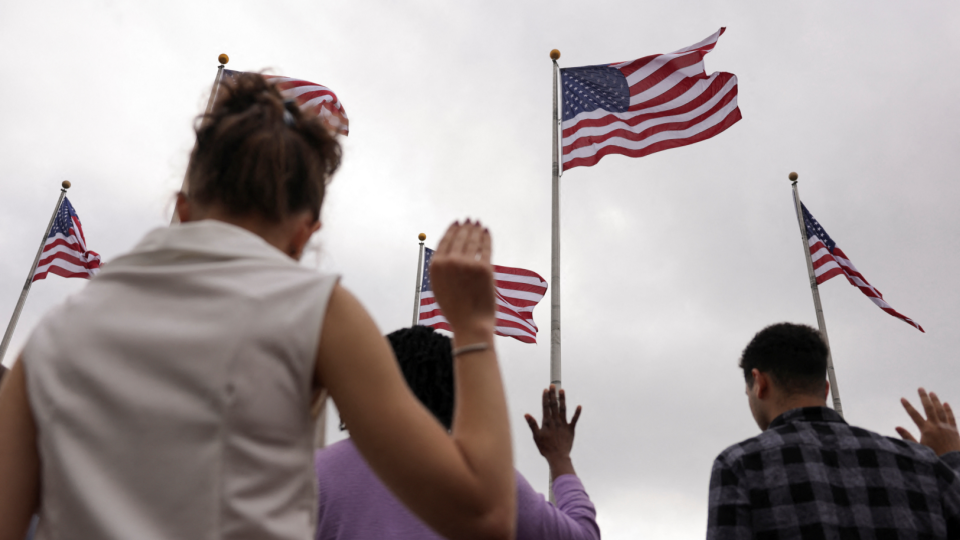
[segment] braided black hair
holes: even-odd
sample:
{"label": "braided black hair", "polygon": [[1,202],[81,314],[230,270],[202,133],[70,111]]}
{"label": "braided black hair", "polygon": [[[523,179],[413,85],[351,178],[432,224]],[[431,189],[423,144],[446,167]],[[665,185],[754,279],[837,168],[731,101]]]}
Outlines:
{"label": "braided black hair", "polygon": [[451,429],[455,399],[451,339],[435,331],[429,327],[420,325],[409,328],[404,328],[391,333],[387,337],[394,351],[406,382],[416,396],[447,429]]}

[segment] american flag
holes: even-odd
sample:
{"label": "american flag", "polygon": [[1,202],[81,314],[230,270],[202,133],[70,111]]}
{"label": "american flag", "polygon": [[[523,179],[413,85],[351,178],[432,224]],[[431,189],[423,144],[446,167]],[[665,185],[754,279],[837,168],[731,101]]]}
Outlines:
{"label": "american flag", "polygon": [[[496,297],[497,309],[495,334],[503,336],[509,336],[526,343],[536,343],[537,327],[533,319],[533,310],[547,292],[547,282],[536,273],[529,270],[493,265],[496,288]],[[434,251],[425,247],[424,271],[421,286],[421,295],[419,311],[419,324],[449,331],[452,329],[440,310],[439,304],[435,300],[429,275],[430,262]]]}
{"label": "american flag", "polygon": [[64,198],[55,218],[52,227],[44,245],[38,265],[31,281],[37,281],[46,278],[49,273],[69,278],[76,277],[88,279],[100,271],[100,255],[87,249],[82,227],[78,216],[68,199]]}
{"label": "american flag", "polygon": [[[303,80],[288,77],[268,75],[262,75],[265,79],[274,84],[284,98],[296,100],[297,104],[304,110],[314,110],[319,117],[338,134],[349,135],[349,122],[346,111],[333,91],[322,85]],[[224,69],[224,77],[235,77],[239,72]]]}
{"label": "american flag", "polygon": [[869,297],[878,307],[889,314],[903,320],[923,332],[923,328],[911,319],[896,311],[883,299],[882,294],[871,285],[867,281],[801,202],[801,207],[817,284],[821,284],[838,275],[845,275],[851,285],[858,287],[862,293]]}
{"label": "american flag", "polygon": [[703,57],[714,48],[719,37],[726,29],[721,27],[715,34],[696,44],[669,54],[658,54],[627,62],[561,69],[563,112],[562,126],[563,170],[594,165],[603,157],[610,154],[621,154],[631,157],[640,157],[664,150],[692,144],[712,137],[722,132],[742,118],[737,102],[738,87],[736,75],[721,72],[705,75]]}

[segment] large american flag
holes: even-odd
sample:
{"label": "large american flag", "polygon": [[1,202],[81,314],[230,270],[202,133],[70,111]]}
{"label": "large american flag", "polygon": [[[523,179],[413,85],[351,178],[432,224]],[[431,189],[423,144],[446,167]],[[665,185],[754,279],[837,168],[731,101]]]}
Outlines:
{"label": "large american flag", "polygon": [[719,37],[726,29],[721,27],[715,34],[696,44],[669,54],[658,54],[627,62],[561,69],[563,112],[562,126],[563,170],[596,164],[603,156],[613,154],[640,157],[664,150],[691,144],[716,136],[742,118],[737,102],[737,78],[734,74],[719,72],[706,76],[703,57],[714,48]]}
{"label": "large american flag", "polygon": [[64,198],[58,211],[49,234],[45,242],[38,265],[31,281],[37,281],[46,278],[50,273],[69,278],[76,277],[88,279],[100,270],[100,255],[87,249],[85,239],[79,218],[68,199]]}
{"label": "large american flag", "polygon": [[[349,121],[345,109],[333,91],[322,85],[303,80],[288,77],[269,75],[261,75],[267,80],[275,85],[283,97],[289,99],[294,99],[303,110],[313,110],[335,132],[346,136],[349,132]],[[239,72],[224,69],[224,77],[235,77]]]}
{"label": "large american flag", "polygon": [[881,293],[871,285],[867,281],[802,203],[801,207],[815,276],[817,284],[821,284],[838,275],[844,275],[852,285],[858,287],[862,293],[869,297],[878,307],[889,314],[903,320],[923,332],[923,328],[911,319],[893,309],[883,298]]}
{"label": "large american flag", "polygon": [[[493,265],[496,288],[496,297],[497,309],[495,334],[503,336],[509,336],[526,343],[536,343],[537,327],[533,319],[533,311],[537,304],[544,296],[547,290],[547,282],[536,273],[529,270]],[[453,331],[448,322],[442,314],[432,291],[429,270],[433,250],[425,248],[424,270],[421,285],[421,295],[419,311],[419,324],[445,330]]]}

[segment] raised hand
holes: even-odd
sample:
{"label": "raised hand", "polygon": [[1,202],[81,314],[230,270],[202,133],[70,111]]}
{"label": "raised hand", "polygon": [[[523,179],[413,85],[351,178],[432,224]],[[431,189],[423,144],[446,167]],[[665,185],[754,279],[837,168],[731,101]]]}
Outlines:
{"label": "raised hand", "polygon": [[490,262],[492,241],[489,231],[476,222],[467,221],[462,224],[458,222],[450,226],[432,257],[429,271],[433,290],[444,316],[449,321],[457,341],[457,336],[492,334],[495,326],[495,292],[492,266]]}
{"label": "raised hand", "polygon": [[[952,409],[948,403],[941,403],[937,395],[932,392],[928,395],[924,388],[919,388],[918,393],[927,417],[926,419],[904,398],[900,399],[902,404],[919,429],[920,437],[919,443],[930,447],[939,456],[952,451],[960,451],[960,432],[958,432],[957,423]],[[897,431],[903,439],[914,442],[918,442],[909,431],[901,427],[896,427]]]}
{"label": "raised hand", "polygon": [[567,421],[565,394],[564,390],[559,390],[559,398],[556,386],[552,385],[543,391],[542,401],[543,411],[542,425],[538,427],[536,420],[529,413],[524,416],[531,430],[535,444],[550,466],[552,478],[565,474],[575,474],[570,456],[575,434],[575,429],[582,409],[579,405],[569,423]]}

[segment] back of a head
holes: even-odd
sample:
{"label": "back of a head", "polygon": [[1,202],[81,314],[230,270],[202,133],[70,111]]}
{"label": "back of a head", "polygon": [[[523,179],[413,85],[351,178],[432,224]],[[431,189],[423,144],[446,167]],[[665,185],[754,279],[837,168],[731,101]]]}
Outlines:
{"label": "back of a head", "polygon": [[799,394],[824,396],[828,349],[819,332],[810,326],[788,323],[779,323],[767,327],[757,333],[744,350],[740,362],[747,384],[752,387],[753,383],[752,369],[771,375],[774,382],[789,395]]}
{"label": "back of a head", "polygon": [[230,79],[225,79],[213,110],[205,116],[197,132],[197,143],[191,156],[187,180],[188,197],[200,205],[220,207],[230,215],[238,217],[256,216],[268,222],[276,223],[295,213],[307,210],[318,219],[327,183],[340,164],[341,148],[336,139],[316,116],[302,112],[294,101],[285,101],[277,89],[259,74],[240,73]]}
{"label": "back of a head", "polygon": [[406,382],[415,395],[448,430],[451,428],[455,399],[451,339],[428,327],[420,325],[391,332],[387,337],[393,349]]}

